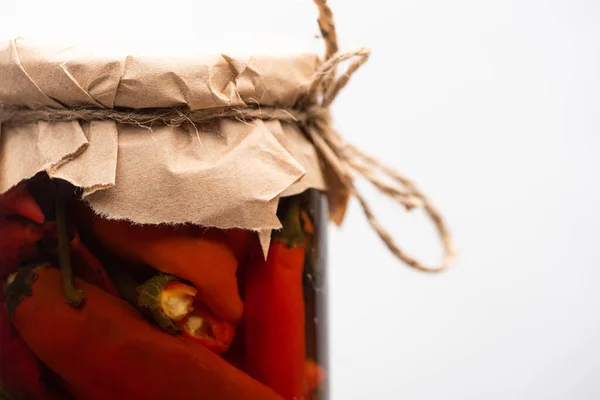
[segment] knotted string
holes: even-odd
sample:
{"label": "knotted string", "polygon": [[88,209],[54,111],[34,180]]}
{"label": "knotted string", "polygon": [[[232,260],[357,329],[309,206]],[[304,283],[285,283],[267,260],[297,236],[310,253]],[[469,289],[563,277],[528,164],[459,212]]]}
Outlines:
{"label": "knotted string", "polygon": [[[319,107],[311,106],[308,110],[319,109],[319,113],[313,113],[309,119],[303,123],[303,127],[322,156],[354,197],[358,200],[369,223],[394,255],[411,267],[428,272],[440,271],[448,268],[455,257],[455,252],[451,237],[442,216],[427,197],[408,179],[392,168],[365,153],[353,145],[346,142],[343,138],[331,125],[329,114],[329,107],[338,94],[345,86],[354,72],[367,61],[369,54],[368,49],[360,49],[355,51],[335,54],[319,70],[312,82],[308,95],[312,97],[324,81],[329,82],[323,88]],[[437,227],[444,249],[445,255],[440,265],[436,267],[428,266],[409,255],[397,245],[391,234],[383,226],[375,216],[371,207],[354,183],[353,171],[363,177],[383,194],[409,210],[415,208],[423,208]],[[354,59],[344,74],[338,78],[326,80],[329,72],[334,70],[342,61]]]}
{"label": "knotted string", "polygon": [[[394,255],[408,265],[421,271],[436,272],[448,269],[455,257],[455,250],[450,233],[440,213],[426,196],[408,179],[392,168],[369,156],[354,146],[345,142],[339,133],[331,127],[329,115],[329,107],[338,94],[348,83],[353,74],[369,59],[370,51],[364,48],[351,52],[340,53],[332,11],[327,4],[327,0],[314,0],[319,10],[318,22],[326,48],[325,55],[325,62],[315,76],[308,91],[307,98],[311,99],[317,96],[317,101],[326,113],[314,119],[315,123],[304,127],[317,148],[330,166],[336,164],[335,171],[349,190],[359,202],[369,223]],[[370,205],[355,186],[351,171],[352,169],[372,184],[384,195],[392,199],[409,210],[415,208],[423,208],[435,225],[441,239],[444,250],[443,261],[436,267],[430,267],[412,257],[399,247],[391,235],[376,218]],[[337,65],[347,60],[353,60],[345,72],[336,78]],[[392,184],[381,178],[380,174],[385,175]],[[340,161],[339,165],[333,157]]]}
{"label": "knotted string", "polygon": [[[192,111],[178,108],[135,110],[125,110],[82,107],[59,109],[42,108],[37,110],[0,104],[0,123],[21,124],[42,121],[55,122],[109,120],[151,129],[153,124],[164,124],[175,127],[190,123],[195,124],[205,123],[216,119],[229,118],[245,121],[256,119],[285,121],[298,124],[308,136],[324,160],[346,188],[358,201],[369,223],[394,255],[409,266],[427,272],[441,271],[449,267],[456,255],[450,234],[441,215],[428,198],[408,179],[395,170],[350,144],[332,127],[330,112],[331,104],[353,75],[368,59],[370,51],[364,48],[348,52],[338,52],[337,39],[331,11],[324,0],[315,0],[320,12],[319,25],[326,44],[326,59],[306,86],[306,91],[294,107],[286,108],[263,106],[227,107]],[[392,236],[376,218],[370,205],[354,184],[355,173],[366,179],[383,194],[409,210],[415,208],[423,208],[437,228],[445,253],[443,260],[437,267],[428,266],[409,255],[397,245]],[[344,73],[336,77],[339,64],[351,61]]]}

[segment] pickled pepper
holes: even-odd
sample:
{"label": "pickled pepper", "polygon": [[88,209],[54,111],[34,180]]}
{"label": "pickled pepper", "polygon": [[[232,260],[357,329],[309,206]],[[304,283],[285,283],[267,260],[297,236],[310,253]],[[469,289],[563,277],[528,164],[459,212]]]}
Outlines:
{"label": "pickled pepper", "polygon": [[33,260],[37,255],[37,247],[36,243],[42,239],[44,231],[41,225],[45,222],[45,216],[36,202],[27,189],[26,182],[22,182],[0,195],[0,279],[4,279],[22,263]]}
{"label": "pickled pepper", "polygon": [[[43,368],[40,362],[17,332],[10,322],[6,308],[4,305],[4,296],[2,291],[0,291],[0,300],[2,303],[0,306],[0,345],[0,381],[12,395],[15,400],[23,398],[31,400],[55,400],[67,398],[59,392],[51,390],[44,382]],[[0,395],[0,399],[4,398]]]}
{"label": "pickled pepper", "polygon": [[17,215],[29,220],[38,224],[43,224],[45,221],[45,216],[33,197],[28,191],[26,182],[22,182],[0,195],[0,215]]}
{"label": "pickled pepper", "polygon": [[185,342],[151,326],[127,303],[95,287],[77,279],[75,283],[86,292],[86,302],[78,309],[70,307],[64,302],[61,290],[61,276],[57,269],[42,266],[32,269],[23,269],[13,276],[7,291],[8,308],[13,324],[35,354],[64,379],[75,397],[92,400],[119,399],[156,399],[177,398],[184,399],[199,398],[229,400],[248,399],[281,399],[276,393],[235,368],[215,354],[201,346],[187,346]]}
{"label": "pickled pepper", "polygon": [[218,241],[213,231],[206,235],[201,235],[192,227],[184,226],[178,229],[169,226],[133,225],[125,221],[107,220],[96,215],[88,207],[82,206],[80,213],[97,239],[109,250],[128,261],[146,264],[162,272],[176,276],[192,283],[197,290],[197,299],[208,306],[219,317],[230,322],[240,322],[243,311],[243,304],[238,291],[236,274],[238,262],[233,252],[226,243],[226,239]]}
{"label": "pickled pepper", "polygon": [[44,229],[40,226],[24,220],[16,220],[0,219],[0,279],[5,279],[10,273],[14,272],[19,265],[36,257],[37,253],[37,248],[36,243],[42,239],[44,234]]}
{"label": "pickled pepper", "polygon": [[305,255],[306,240],[302,229],[300,217],[300,207],[298,198],[291,198],[287,207],[284,207],[283,230],[274,231],[266,262],[261,252],[257,252],[254,262],[248,267],[245,290],[245,323],[246,369],[255,378],[273,389],[288,400],[301,398],[305,391],[305,314],[302,279]]}

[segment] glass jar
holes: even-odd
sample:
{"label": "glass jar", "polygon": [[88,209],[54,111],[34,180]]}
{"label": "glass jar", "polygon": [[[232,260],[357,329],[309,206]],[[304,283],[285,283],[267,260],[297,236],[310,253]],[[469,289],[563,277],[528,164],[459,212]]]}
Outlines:
{"label": "glass jar", "polygon": [[313,189],[280,200],[277,212],[284,228],[273,232],[268,248],[262,247],[255,232],[238,229],[221,230],[194,225],[134,225],[122,220],[108,220],[96,214],[80,198],[81,189],[41,173],[0,195],[0,262],[6,307],[2,312],[0,346],[2,399],[93,399],[97,398],[174,399],[204,398],[215,399],[328,399],[326,260],[327,203],[321,191]]}

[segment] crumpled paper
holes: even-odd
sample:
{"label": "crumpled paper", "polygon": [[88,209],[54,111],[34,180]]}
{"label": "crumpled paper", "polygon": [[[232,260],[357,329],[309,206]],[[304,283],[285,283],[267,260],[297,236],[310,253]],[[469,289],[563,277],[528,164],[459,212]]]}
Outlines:
{"label": "crumpled paper", "polygon": [[[285,122],[256,120],[250,123],[232,120],[218,120],[208,124],[176,127],[155,124],[150,128],[118,124],[113,121],[73,122],[43,122],[21,125],[3,124],[0,128],[0,193],[42,171],[82,188],[84,198],[97,213],[109,218],[130,220],[135,223],[161,224],[192,223],[224,229],[235,227],[259,231],[263,245],[267,245],[271,230],[281,226],[275,214],[279,197],[299,193],[309,188],[325,190],[325,180],[316,150],[297,126]],[[184,106],[193,110],[227,106],[259,105],[289,107],[297,101],[320,62],[317,55],[309,54],[282,57],[266,56],[237,57],[224,54],[182,57],[177,58],[96,51],[90,48],[50,46],[23,39],[0,43],[0,102],[34,108],[79,106],[143,108]]]}

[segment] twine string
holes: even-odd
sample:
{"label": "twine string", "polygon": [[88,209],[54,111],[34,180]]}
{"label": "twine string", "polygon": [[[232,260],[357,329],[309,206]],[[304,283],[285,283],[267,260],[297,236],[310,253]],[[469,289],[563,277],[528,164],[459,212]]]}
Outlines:
{"label": "twine string", "polygon": [[[229,118],[245,121],[256,119],[285,121],[299,125],[310,139],[323,159],[349,191],[358,201],[369,223],[392,253],[407,265],[421,271],[434,272],[445,270],[450,266],[455,256],[455,251],[451,236],[441,214],[413,182],[392,168],[350,144],[332,127],[329,107],[354,74],[369,59],[370,51],[366,48],[339,53],[333,15],[325,0],[314,0],[319,9],[319,22],[326,49],[325,60],[306,86],[306,92],[294,107],[288,108],[249,105],[242,107],[225,107],[202,110],[187,110],[182,108],[140,109],[127,110],[81,107],[58,109],[32,109],[0,104],[0,123],[21,124],[43,121],[54,122],[109,120],[151,129],[153,124],[163,124],[176,127],[186,124],[201,124],[218,119]],[[442,262],[437,266],[431,267],[419,261],[404,251],[376,217],[368,201],[355,185],[355,173],[367,180],[383,195],[393,200],[406,209],[423,208],[437,228],[445,253]],[[350,64],[343,73],[337,76],[338,67],[348,60]]]}
{"label": "twine string", "polygon": [[[310,134],[313,138],[320,135],[330,148],[324,150],[320,141],[313,140],[314,145],[321,150],[321,154],[334,153],[341,162],[343,172],[337,174],[346,178],[344,182],[359,202],[368,222],[393,254],[409,266],[425,272],[436,272],[448,269],[455,257],[455,248],[449,231],[441,214],[427,197],[418,189],[414,183],[400,173],[345,141],[331,126],[329,119],[322,119],[318,131]],[[413,208],[423,208],[435,225],[443,245],[444,255],[442,262],[436,267],[428,266],[409,255],[397,245],[393,237],[376,218],[370,205],[356,187],[349,171],[354,170],[373,185],[384,195],[392,199],[409,210]],[[370,51],[364,48],[351,52],[339,53],[335,25],[333,21],[333,13],[327,4],[327,0],[314,0],[319,10],[318,22],[325,44],[325,63],[311,84],[309,91],[310,96],[320,89],[322,90],[320,105],[327,110],[342,89],[346,86],[353,75],[368,59]],[[340,63],[351,59],[353,61],[343,74],[335,78],[337,68]],[[393,184],[387,182],[379,176],[385,175]]]}

